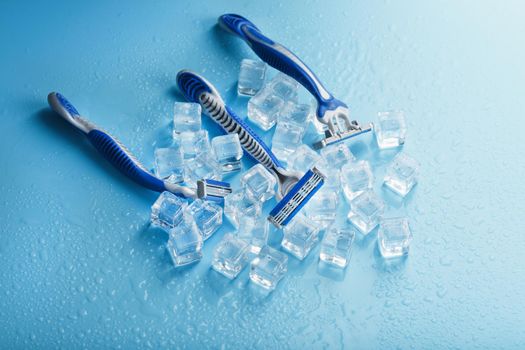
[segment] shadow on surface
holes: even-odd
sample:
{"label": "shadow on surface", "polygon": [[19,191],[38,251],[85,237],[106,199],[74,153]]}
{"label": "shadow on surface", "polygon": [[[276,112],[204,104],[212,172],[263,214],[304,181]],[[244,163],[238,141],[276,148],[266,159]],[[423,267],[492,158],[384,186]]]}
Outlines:
{"label": "shadow on surface", "polygon": [[358,229],[355,238],[355,243],[357,247],[364,248],[368,247],[376,241],[378,228],[377,227],[372,230],[372,231],[365,235],[360,232]]}
{"label": "shadow on surface", "polygon": [[249,50],[246,43],[244,43],[242,39],[238,38],[232,34],[228,33],[217,24],[215,24],[209,31],[218,50],[222,51],[222,55],[228,57],[232,57],[240,62],[241,59],[252,56],[253,55],[248,55]]}
{"label": "shadow on surface", "polygon": [[314,263],[318,260],[319,254],[320,244],[318,242],[303,260],[300,260],[288,252],[281,248],[281,251],[288,255],[288,270],[291,275],[304,275],[307,269]]}
{"label": "shadow on surface", "polygon": [[224,295],[235,288],[234,280],[231,280],[222,275],[210,267],[207,271],[205,275],[205,283],[209,286],[211,291],[213,291],[215,297],[219,297]]}
{"label": "shadow on surface", "polygon": [[346,274],[347,269],[345,268],[339,268],[320,260],[318,264],[317,269],[318,274],[322,276],[333,280],[339,282],[344,281]]}
{"label": "shadow on surface", "polygon": [[397,258],[393,258],[385,259],[381,254],[377,245],[376,245],[374,249],[374,265],[379,273],[386,273],[390,274],[394,272],[398,272],[405,269],[407,264],[408,256],[409,255],[405,255]]}
{"label": "shadow on surface", "polygon": [[350,150],[354,156],[358,159],[366,159],[370,151],[369,148],[365,142],[358,140],[355,141],[350,143],[349,142],[349,146]]}
{"label": "shadow on surface", "polygon": [[181,101],[179,102],[186,101],[186,99],[182,93],[180,91],[178,87],[176,84],[167,89],[167,91],[166,95],[172,99],[175,101],[173,102]]}
{"label": "shadow on surface", "polygon": [[[272,299],[272,294],[277,291],[273,291],[267,290],[253,283],[248,280],[246,283],[247,296],[246,299],[247,303],[251,305],[259,305],[264,304],[268,302]],[[278,289],[279,285],[275,288]]]}

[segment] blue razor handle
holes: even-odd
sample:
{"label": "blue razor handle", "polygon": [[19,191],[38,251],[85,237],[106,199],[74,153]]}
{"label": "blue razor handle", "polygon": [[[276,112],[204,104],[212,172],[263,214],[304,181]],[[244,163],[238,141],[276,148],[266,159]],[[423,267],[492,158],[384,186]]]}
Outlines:
{"label": "blue razor handle", "polygon": [[198,74],[184,69],[177,74],[177,83],[179,88],[188,101],[200,104],[204,113],[220,125],[225,132],[231,134],[236,133],[245,152],[268,169],[277,178],[278,190],[276,196],[279,202],[267,219],[279,228],[288,224],[304,205],[324,183],[325,177],[320,171],[314,168],[308,171],[304,176],[300,173],[285,169],[269,148],[255,132],[225,104],[218,92],[208,81]]}
{"label": "blue razor handle", "polygon": [[[129,178],[144,187],[157,192],[169,191],[183,198],[191,198],[211,196],[215,197],[206,190],[206,186],[214,186],[214,189],[225,184],[228,188],[230,184],[214,181],[207,185],[203,179],[198,185],[200,191],[195,190],[169,183],[153,175],[131,154],[129,150],[116,139],[81,116],[75,107],[60,93],[53,92],[48,95],[48,102],[52,109],[86,135],[88,139],[91,143],[112,165]],[[224,197],[221,195],[217,195],[216,197]],[[211,197],[205,199],[216,199]],[[197,193],[202,191],[202,195]]]}
{"label": "blue razor handle", "polygon": [[290,76],[296,80],[302,85],[313,95],[317,102],[317,117],[326,123],[328,122],[327,111],[334,111],[339,108],[348,109],[347,105],[333,96],[322,84],[310,68],[293,53],[285,47],[263,35],[259,29],[251,22],[242,16],[235,14],[225,14],[219,17],[218,22],[221,27],[244,40],[261,59],[268,64],[278,70]]}
{"label": "blue razor handle", "polygon": [[186,70],[181,70],[177,76],[177,83],[181,92],[182,92],[188,101],[200,104],[205,112],[222,128],[225,133],[238,133],[241,145],[246,153],[256,161],[264,165],[267,169],[271,171],[277,168],[283,168],[282,164],[270,149],[245,121],[236,115],[222,100],[215,88],[206,80],[201,76],[193,72]]}

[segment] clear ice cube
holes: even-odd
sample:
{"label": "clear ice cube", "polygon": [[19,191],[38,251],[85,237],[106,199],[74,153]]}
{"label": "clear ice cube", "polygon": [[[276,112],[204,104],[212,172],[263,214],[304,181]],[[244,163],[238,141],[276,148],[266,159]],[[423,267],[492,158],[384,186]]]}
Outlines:
{"label": "clear ice cube", "polygon": [[258,255],[251,263],[250,271],[249,275],[252,282],[270,291],[275,289],[278,283],[284,276],[287,271],[287,267],[288,259],[287,255],[279,251],[268,246],[264,246]]}
{"label": "clear ice cube", "polygon": [[340,170],[331,168],[325,160],[321,158],[321,160],[315,164],[316,168],[322,172],[325,177],[325,181],[323,186],[320,190],[329,190],[334,192],[339,195],[341,193],[341,189]]}
{"label": "clear ice cube", "polygon": [[283,239],[280,245],[288,252],[300,260],[304,259],[315,245],[318,240],[320,229],[316,224],[304,216],[296,216],[288,225],[284,227],[283,234]]}
{"label": "clear ice cube", "polygon": [[337,143],[339,144],[332,145],[324,148],[320,150],[321,155],[326,162],[330,165],[332,169],[340,169],[346,164],[350,162],[355,161],[355,158],[348,147],[348,146],[343,143]]}
{"label": "clear ice cube", "polygon": [[198,180],[206,179],[221,180],[222,178],[222,169],[220,165],[216,160],[214,156],[207,152],[205,152],[198,155],[194,158],[186,161],[186,166],[185,171],[186,175],[185,182],[191,186],[195,186]]}
{"label": "clear ice cube", "polygon": [[156,176],[162,179],[172,183],[180,183],[184,181],[184,176],[185,172],[184,167],[184,161],[181,149],[177,147],[169,147],[167,148],[158,148],[154,150],[155,174]]}
{"label": "clear ice cube", "polygon": [[272,128],[276,122],[280,111],[284,104],[284,100],[280,97],[276,95],[270,90],[265,87],[248,101],[247,115],[250,120],[263,130],[266,131]]}
{"label": "clear ice cube", "polygon": [[173,130],[174,135],[184,132],[198,132],[201,128],[201,108],[200,104],[195,103],[177,102],[174,105]]}
{"label": "clear ice cube", "polygon": [[305,130],[312,117],[312,109],[311,105],[307,104],[298,104],[289,100],[285,104],[279,116],[279,122],[286,122],[295,124]]}
{"label": "clear ice cube", "polygon": [[332,228],[326,232],[321,243],[320,256],[320,260],[337,267],[344,268],[348,265],[351,256],[352,246],[355,236],[354,230],[346,229],[340,229]]}
{"label": "clear ice cube", "polygon": [[265,78],[266,72],[266,64],[260,61],[248,59],[242,59],[241,64],[238,80],[238,86],[237,90],[239,95],[252,96],[256,94],[263,86]]}
{"label": "clear ice cube", "polygon": [[320,155],[309,147],[303,144],[298,147],[288,158],[287,163],[289,168],[303,173],[310,169],[314,166],[319,165],[317,164],[323,160]]}
{"label": "clear ice cube", "polygon": [[256,164],[241,176],[240,182],[247,196],[254,201],[258,201],[263,203],[273,197],[275,193],[276,179],[262,164]]}
{"label": "clear ice cube", "polygon": [[196,223],[198,228],[201,233],[203,240],[207,240],[211,235],[219,229],[222,224],[223,218],[222,220],[223,209],[218,204],[200,199],[196,199],[185,208],[184,215],[191,217]]}
{"label": "clear ice cube", "polygon": [[231,234],[226,234],[218,245],[214,248],[212,263],[212,268],[226,277],[230,279],[236,278],[237,276],[248,263],[248,259],[249,243]]}
{"label": "clear ice cube", "polygon": [[244,191],[241,190],[234,192],[225,197],[224,202],[224,215],[226,216],[236,229],[239,229],[241,218],[253,218],[254,220],[261,214],[262,208],[262,204],[249,198]]}
{"label": "clear ice cube", "polygon": [[288,156],[292,154],[302,143],[302,139],[305,129],[293,123],[285,122],[279,122],[275,130],[272,140],[272,151],[278,159],[283,160],[287,160]]}
{"label": "clear ice cube", "polygon": [[183,217],[183,212],[187,204],[186,200],[172,193],[165,191],[167,192],[162,192],[151,208],[151,221],[152,225],[168,230],[174,227],[180,223]]}
{"label": "clear ice cube", "polygon": [[391,258],[403,256],[408,254],[410,245],[412,239],[412,235],[407,218],[386,218],[381,220],[378,232],[378,244],[380,252],[384,258]]}
{"label": "clear ice cube", "polygon": [[335,220],[337,215],[339,200],[338,193],[330,189],[326,189],[323,187],[311,197],[307,204],[304,206],[304,210],[306,217],[315,222],[319,226],[323,228],[329,227]]}
{"label": "clear ice cube", "polygon": [[278,73],[269,83],[266,87],[273,92],[276,96],[280,97],[284,101],[288,101],[297,102],[298,98],[298,87],[299,85],[297,81],[287,75],[282,73]]}
{"label": "clear ice cube", "polygon": [[341,183],[345,197],[349,201],[351,201],[365,191],[372,188],[373,182],[373,175],[369,163],[366,161],[349,162],[343,166],[340,173]]}
{"label": "clear ice cube", "polygon": [[175,266],[183,266],[198,261],[202,258],[202,252],[203,238],[195,222],[192,218],[185,217],[179,224],[170,230],[170,237],[168,241],[167,248]]}
{"label": "clear ice cube", "polygon": [[182,151],[183,155],[185,159],[191,159],[202,153],[210,151],[210,146],[208,136],[208,132],[205,130],[200,130],[196,132],[184,132],[174,135],[174,143],[175,147],[180,147]]}
{"label": "clear ice cube", "polygon": [[241,170],[241,159],[243,155],[243,151],[240,143],[238,134],[234,133],[236,134],[231,134],[214,137],[211,142],[212,151],[214,154],[216,159],[221,166],[223,173],[229,173]]}
{"label": "clear ice cube", "polygon": [[367,234],[377,226],[385,208],[384,202],[371,190],[367,190],[352,200],[350,204],[351,208],[347,219],[364,234]]}
{"label": "clear ice cube", "polygon": [[243,224],[241,224],[237,232],[237,236],[240,238],[250,243],[250,251],[255,254],[258,254],[263,247],[267,245],[269,232],[269,221],[264,217],[260,217],[256,219],[250,217],[249,216],[247,220],[243,219],[241,220]]}
{"label": "clear ice cube", "polygon": [[407,195],[417,182],[418,178],[420,165],[418,161],[403,153],[399,153],[393,160],[389,167],[387,168],[385,177],[384,178],[384,185],[403,197]]}
{"label": "clear ice cube", "polygon": [[390,111],[386,112],[382,112],[378,113],[378,122],[374,124],[374,130],[378,146],[380,149],[393,148],[404,144],[406,135],[406,123],[404,113],[403,111]]}

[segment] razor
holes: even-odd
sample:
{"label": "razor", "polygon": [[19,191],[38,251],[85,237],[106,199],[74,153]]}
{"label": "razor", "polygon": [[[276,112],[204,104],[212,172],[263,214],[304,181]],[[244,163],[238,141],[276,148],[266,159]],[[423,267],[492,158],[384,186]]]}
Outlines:
{"label": "razor", "polygon": [[335,98],[322,84],[310,68],[293,53],[285,47],[263,35],[259,29],[251,22],[242,16],[234,14],[226,14],[219,17],[218,22],[220,27],[244,40],[259,57],[269,65],[295,79],[311,93],[317,102],[316,116],[325,127],[325,138],[313,144],[314,149],[319,149],[335,143],[340,142],[372,130],[372,123],[361,125],[358,121],[350,119],[348,106],[343,102]]}
{"label": "razor", "polygon": [[214,86],[201,76],[188,70],[178,72],[177,79],[177,84],[182,93],[188,101],[200,104],[204,113],[217,123],[228,134],[238,134],[240,142],[246,154],[264,166],[277,179],[278,189],[276,196],[279,202],[270,212],[268,220],[278,228],[286,226],[290,221],[319,189],[324,184],[325,176],[315,166],[303,175],[298,172],[285,169],[281,163],[259,136],[240,118],[227,106]]}
{"label": "razor", "polygon": [[157,192],[168,191],[178,196],[185,198],[201,198],[206,200],[221,201],[227,195],[232,192],[230,184],[225,182],[208,179],[197,181],[197,188],[191,188],[182,186],[168,182],[157,177],[147,170],[130,152],[121,142],[80,115],[76,108],[62,95],[56,92],[53,92],[48,95],[48,103],[52,109],[83,133],[97,150],[114,166],[122,173],[135,182],[144,187]]}

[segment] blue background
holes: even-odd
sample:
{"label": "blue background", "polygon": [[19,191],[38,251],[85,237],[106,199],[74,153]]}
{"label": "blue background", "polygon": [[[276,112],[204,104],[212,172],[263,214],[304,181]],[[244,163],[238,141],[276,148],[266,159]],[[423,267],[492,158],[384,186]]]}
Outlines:
{"label": "blue background", "polygon": [[[203,348],[524,348],[525,284],[523,221],[525,191],[523,146],[525,74],[524,7],[521,1],[282,1],[247,2],[147,1],[40,2],[3,0],[0,5],[0,163],[0,348],[156,348],[160,347]],[[216,18],[224,12],[240,12],[255,22],[266,34],[293,49],[312,68],[331,91],[351,105],[353,116],[363,121],[374,120],[377,111],[399,107],[406,111],[409,129],[405,150],[421,162],[421,181],[404,204],[390,200],[392,214],[401,212],[410,217],[414,240],[409,258],[389,265],[378,256],[374,234],[357,241],[349,269],[341,276],[317,267],[317,251],[302,263],[290,258],[290,271],[273,294],[263,297],[249,285],[246,271],[230,284],[209,269],[211,250],[231,226],[227,225],[204,246],[205,259],[193,267],[175,271],[164,249],[166,235],[148,227],[149,208],[157,195],[132,184],[98,156],[90,144],[47,108],[46,94],[53,90],[62,91],[84,115],[119,137],[147,165],[151,167],[153,148],[168,139],[173,102],[182,100],[174,84],[178,69],[191,68],[211,79],[238,113],[245,114],[246,100],[235,98],[236,77],[241,58],[254,57],[245,44],[215,28]],[[379,177],[393,152],[378,153],[369,135],[349,144],[359,158],[371,160],[376,171],[378,191],[388,196],[379,186]],[[278,234],[272,233],[272,243],[278,242]],[[344,223],[345,207],[338,220]],[[218,130],[206,122],[213,134]]]}

